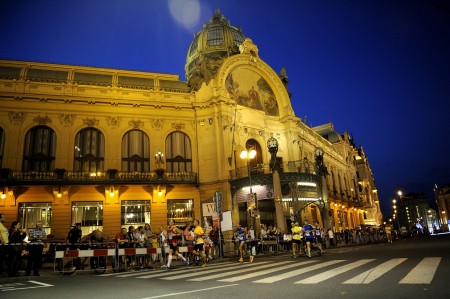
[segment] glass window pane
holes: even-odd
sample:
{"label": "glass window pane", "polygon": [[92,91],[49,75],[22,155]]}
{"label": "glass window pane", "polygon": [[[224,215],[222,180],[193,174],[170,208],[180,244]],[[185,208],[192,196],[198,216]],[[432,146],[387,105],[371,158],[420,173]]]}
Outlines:
{"label": "glass window pane", "polygon": [[18,217],[18,221],[21,223],[23,228],[27,230],[31,229],[35,227],[37,221],[41,221],[44,229],[47,234],[51,233],[52,208],[52,202],[46,203],[19,203]]}
{"label": "glass window pane", "polygon": [[54,163],[56,152],[56,137],[55,133],[51,128],[44,126],[36,126],[28,131],[25,138],[25,142],[23,158],[23,165],[22,167],[23,171],[54,171]]}
{"label": "glass window pane", "polygon": [[82,235],[86,235],[97,229],[103,230],[103,203],[94,201],[92,202],[72,202],[72,225],[76,223],[81,223],[82,229]]}
{"label": "glass window pane", "polygon": [[208,33],[207,41],[207,45],[211,46],[222,45],[223,43],[223,28],[221,27],[211,27],[213,28],[209,28]]}
{"label": "glass window pane", "polygon": [[146,223],[150,223],[151,212],[150,209],[150,200],[128,200],[122,201],[121,212],[121,226],[127,226],[131,225],[136,226],[142,226]]}
{"label": "glass window pane", "polygon": [[166,139],[166,170],[169,172],[173,172],[192,171],[192,151],[191,142],[188,136],[181,132],[172,132]]}
{"label": "glass window pane", "polygon": [[75,139],[74,154],[74,171],[93,172],[99,172],[104,170],[104,153],[105,149],[104,135],[98,130],[94,128],[87,128],[80,131],[77,135]]}
{"label": "glass window pane", "polygon": [[168,221],[172,219],[177,226],[183,226],[187,224],[193,222],[194,218],[193,199],[178,199],[176,200],[167,200],[167,217]]}
{"label": "glass window pane", "polygon": [[132,130],[125,134],[122,140],[122,171],[127,171],[150,172],[150,142],[148,136],[143,132],[139,130]]}

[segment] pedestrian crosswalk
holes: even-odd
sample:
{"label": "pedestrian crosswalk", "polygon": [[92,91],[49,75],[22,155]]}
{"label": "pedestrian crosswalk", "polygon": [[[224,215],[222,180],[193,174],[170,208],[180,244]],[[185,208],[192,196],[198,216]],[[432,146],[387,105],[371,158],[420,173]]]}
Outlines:
{"label": "pedestrian crosswalk", "polygon": [[124,273],[112,273],[99,275],[105,277],[149,279],[158,279],[166,281],[173,281],[184,280],[194,282],[214,281],[227,283],[244,281],[248,283],[263,284],[270,284],[282,281],[287,281],[294,284],[319,284],[331,279],[337,279],[344,277],[340,283],[349,285],[362,284],[369,284],[382,279],[384,275],[390,273],[394,269],[401,269],[395,273],[399,277],[394,283],[403,284],[431,284],[442,260],[442,257],[426,257],[421,259],[395,258],[385,260],[381,259],[360,259],[350,261],[342,259],[330,260],[311,259],[302,261],[296,260],[277,261],[269,260],[240,264],[236,262],[225,262],[210,265],[206,268],[196,267],[181,267],[168,271],[164,271],[159,269],[140,272]]}

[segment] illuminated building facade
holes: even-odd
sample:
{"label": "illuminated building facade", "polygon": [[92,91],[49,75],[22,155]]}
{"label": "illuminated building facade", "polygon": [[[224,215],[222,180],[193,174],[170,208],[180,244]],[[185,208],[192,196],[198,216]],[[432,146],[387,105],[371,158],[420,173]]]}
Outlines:
{"label": "illuminated building facade", "polygon": [[[294,115],[287,86],[288,81],[284,69],[279,75],[260,58],[257,46],[218,11],[194,38],[188,50],[186,66],[186,83],[176,75],[45,63],[0,60],[0,159],[2,192],[0,210],[9,220],[18,219],[29,229],[38,220],[43,220],[46,229],[58,238],[64,238],[73,223],[81,222],[84,235],[97,228],[112,238],[123,226],[151,223],[154,232],[172,218],[179,225],[210,215],[214,194],[220,191],[223,197],[223,211],[231,211],[233,225],[238,221],[249,224],[251,212],[247,211],[249,184],[256,195],[258,210],[252,214],[262,223],[288,227],[292,216],[318,220],[326,227],[332,226],[338,231],[364,224],[379,225],[382,218],[373,176],[363,149],[357,149],[347,133],[341,135],[335,132],[332,124],[311,128]],[[275,198],[267,142],[272,136],[278,143],[277,161],[280,166],[281,197]],[[322,149],[324,162],[328,172],[322,185],[315,166],[317,148]],[[275,202],[281,202],[286,223],[276,223]],[[238,157],[243,149],[254,149],[257,155],[249,161]]]}

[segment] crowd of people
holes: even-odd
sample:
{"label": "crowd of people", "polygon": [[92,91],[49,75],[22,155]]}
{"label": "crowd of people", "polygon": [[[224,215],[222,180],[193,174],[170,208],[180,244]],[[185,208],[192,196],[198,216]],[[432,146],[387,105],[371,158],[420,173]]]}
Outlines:
{"label": "crowd of people", "polygon": [[[135,265],[139,267],[150,267],[158,258],[163,270],[169,270],[172,266],[172,262],[174,258],[181,260],[187,266],[194,262],[206,267],[209,260],[217,257],[218,233],[217,228],[209,226],[202,227],[196,218],[192,223],[188,223],[183,227],[176,226],[173,220],[169,220],[167,228],[161,224],[157,233],[152,231],[150,225],[146,224],[135,229],[134,226],[129,226],[128,229],[124,228],[114,237],[118,248],[161,248],[161,254],[152,254],[152,256],[132,256],[124,257],[120,256],[118,260],[118,271],[123,271],[132,270]],[[179,246],[189,246],[193,247],[192,253],[184,255],[179,252]]]}
{"label": "crowd of people", "polygon": [[[168,227],[160,226],[158,232],[153,232],[149,223],[142,226],[123,228],[114,238],[114,248],[161,248],[161,254],[126,256],[119,256],[117,260],[113,259],[113,268],[124,272],[137,266],[141,268],[150,267],[156,262],[160,262],[162,269],[167,270],[171,269],[174,258],[180,261],[187,266],[192,263],[206,267],[209,260],[216,258],[219,252],[219,233],[217,228],[212,226],[206,220],[203,228],[198,220],[180,227],[175,225],[174,220],[169,220]],[[244,263],[244,257],[248,256],[249,262],[253,262],[254,258],[257,254],[275,251],[285,251],[292,252],[291,257],[296,258],[303,254],[309,258],[314,250],[320,255],[326,247],[371,243],[383,241],[390,242],[398,237],[397,233],[389,225],[376,229],[370,227],[353,229],[346,229],[341,232],[335,232],[330,228],[324,230],[316,220],[312,226],[306,219],[301,227],[298,222],[294,222],[288,231],[282,232],[278,227],[261,225],[259,230],[255,230],[253,226],[244,227],[239,224],[235,227],[232,240],[240,263]],[[29,230],[27,234],[18,221],[13,221],[9,230],[4,226],[5,216],[0,213],[0,273],[6,267],[9,276],[17,276],[20,263],[26,262],[26,275],[32,275],[39,276],[39,270],[42,265],[42,255],[44,244],[48,237],[45,232],[40,221],[36,222],[35,228]],[[81,223],[76,223],[69,231],[66,240],[65,249],[69,250],[105,248],[105,239],[101,231],[97,229],[82,237]],[[90,268],[106,267],[106,257],[90,258]],[[71,265],[78,269],[83,268],[85,260],[74,258]],[[188,246],[193,247],[192,253],[179,253],[179,246]]]}
{"label": "crowd of people", "polygon": [[22,227],[21,223],[17,221],[13,221],[10,228],[8,229],[3,225],[6,219],[5,215],[0,214],[0,275],[3,275],[3,270],[6,268],[8,276],[13,277],[18,276],[19,265],[24,261],[26,261],[26,276],[30,276],[33,271],[33,276],[39,276],[39,270],[42,265],[42,255],[44,243],[47,238],[46,232],[42,227],[42,222],[36,222],[35,228],[29,230],[28,235]]}

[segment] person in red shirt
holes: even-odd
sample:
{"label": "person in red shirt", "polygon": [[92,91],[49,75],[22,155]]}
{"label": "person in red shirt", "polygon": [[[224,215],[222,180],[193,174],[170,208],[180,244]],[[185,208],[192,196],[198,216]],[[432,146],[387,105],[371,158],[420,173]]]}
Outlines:
{"label": "person in red shirt", "polygon": [[167,264],[162,266],[163,269],[168,270],[170,269],[172,258],[173,260],[173,255],[177,255],[188,267],[189,264],[189,260],[183,257],[183,255],[178,252],[178,245],[179,241],[182,236],[182,231],[177,227],[174,225],[174,221],[170,218],[167,232],[167,236],[170,248],[169,251],[168,260]]}
{"label": "person in red shirt", "polygon": [[[116,247],[116,251],[118,251],[118,248],[125,248],[127,245],[128,241],[126,237],[127,233],[127,229],[126,228],[122,228],[120,232],[115,236],[115,241],[118,246]],[[118,256],[118,271],[120,272],[124,271],[123,266],[123,256]],[[118,255],[118,252],[116,252],[116,255]]]}

